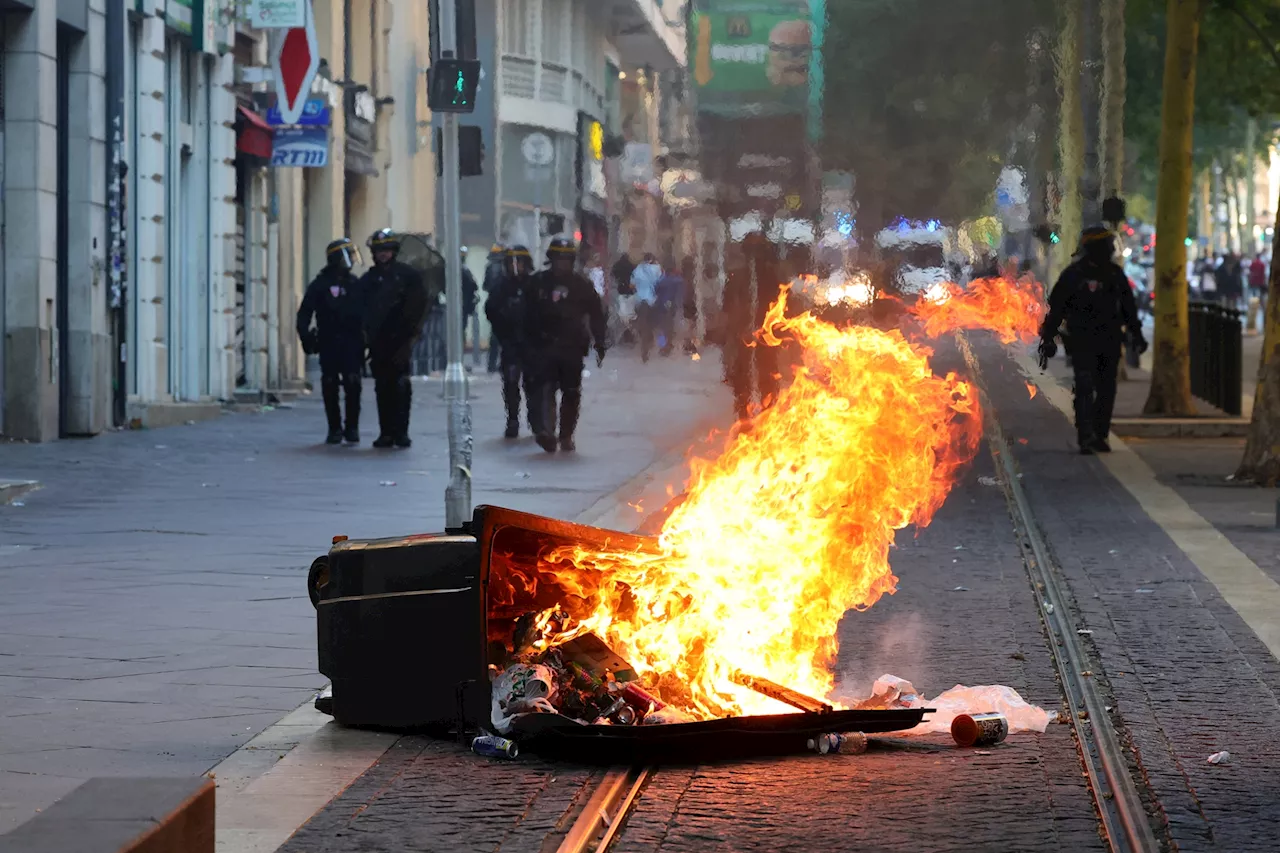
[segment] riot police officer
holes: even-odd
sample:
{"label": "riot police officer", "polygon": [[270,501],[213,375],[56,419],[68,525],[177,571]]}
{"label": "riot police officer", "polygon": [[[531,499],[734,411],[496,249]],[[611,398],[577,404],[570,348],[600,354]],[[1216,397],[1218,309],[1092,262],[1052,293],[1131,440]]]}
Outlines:
{"label": "riot police officer", "polygon": [[532,285],[533,265],[531,254],[525,246],[516,245],[505,251],[504,274],[491,291],[485,305],[485,312],[500,350],[500,366],[503,383],[503,394],[507,418],[505,437],[512,440],[519,436],[519,411],[521,399],[521,383],[523,378],[530,428],[536,429],[535,401],[532,392],[534,388],[526,363],[526,328],[529,305],[529,293]]}
{"label": "riot police officer", "polygon": [[410,362],[414,344],[421,332],[428,308],[428,291],[418,270],[396,260],[400,245],[400,238],[389,229],[382,229],[369,238],[368,244],[375,265],[362,277],[368,303],[365,325],[371,371],[374,378],[380,428],[380,436],[372,445],[377,448],[408,447],[412,444],[408,434],[411,397]]}
{"label": "riot police officer", "polygon": [[551,241],[547,254],[551,267],[533,276],[527,326],[530,360],[537,382],[536,398],[540,406],[533,426],[538,444],[549,453],[557,451],[556,392],[561,392],[559,412],[559,449],[570,453],[576,449],[573,438],[580,412],[582,372],[590,344],[594,342],[598,366],[602,364],[606,349],[606,322],[601,300],[590,281],[574,271],[577,249],[572,240],[557,238]]}
{"label": "riot police officer", "polygon": [[[359,250],[349,238],[343,237],[330,243],[326,250],[327,264],[308,287],[296,316],[296,328],[306,353],[319,354],[322,375],[321,388],[328,424],[327,444],[359,443],[359,419],[365,346],[363,328],[364,299],[360,283],[351,271],[359,261]],[[340,393],[345,390],[345,430],[340,403]]]}
{"label": "riot police officer", "polygon": [[1054,338],[1064,320],[1070,342],[1069,356],[1074,372],[1075,417],[1080,454],[1111,451],[1108,441],[1116,393],[1117,374],[1126,331],[1138,353],[1146,352],[1147,344],[1142,334],[1134,297],[1126,275],[1114,261],[1114,233],[1102,226],[1091,226],[1082,232],[1077,257],[1062,273],[1051,294],[1049,310],[1041,328],[1040,358],[1043,367],[1057,352]]}

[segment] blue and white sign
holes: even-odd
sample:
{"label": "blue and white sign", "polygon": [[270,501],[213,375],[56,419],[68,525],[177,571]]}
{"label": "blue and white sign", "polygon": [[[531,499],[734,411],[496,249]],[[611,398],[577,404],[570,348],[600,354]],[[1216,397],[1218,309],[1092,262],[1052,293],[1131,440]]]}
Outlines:
{"label": "blue and white sign", "polygon": [[289,167],[320,168],[328,165],[329,151],[329,134],[326,128],[291,128],[278,130],[274,135],[272,167]]}
{"label": "blue and white sign", "polygon": [[[331,119],[328,103],[326,97],[311,97],[306,101],[302,114],[297,122],[297,126],[306,127],[328,127]],[[286,125],[277,104],[267,109],[266,119],[267,123],[273,126]]]}

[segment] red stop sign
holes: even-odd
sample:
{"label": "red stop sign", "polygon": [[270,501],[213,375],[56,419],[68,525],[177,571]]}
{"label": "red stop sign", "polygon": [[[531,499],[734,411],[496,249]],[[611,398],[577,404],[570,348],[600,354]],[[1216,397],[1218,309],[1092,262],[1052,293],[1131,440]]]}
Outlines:
{"label": "red stop sign", "polygon": [[284,30],[273,58],[278,107],[284,124],[295,124],[299,121],[309,95],[312,82],[319,66],[319,54],[311,3],[307,2],[306,27]]}

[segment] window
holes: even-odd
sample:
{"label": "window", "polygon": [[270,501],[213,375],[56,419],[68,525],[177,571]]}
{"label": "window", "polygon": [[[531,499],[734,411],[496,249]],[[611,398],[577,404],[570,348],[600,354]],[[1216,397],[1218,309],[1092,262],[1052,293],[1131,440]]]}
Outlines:
{"label": "window", "polygon": [[542,50],[542,62],[566,66],[570,60],[566,46],[566,19],[570,11],[569,4],[571,0],[543,0],[541,20]]}
{"label": "window", "polygon": [[530,37],[531,25],[530,4],[536,0],[503,0],[502,5],[503,14],[502,31],[503,53],[525,57],[532,57],[533,51]]}

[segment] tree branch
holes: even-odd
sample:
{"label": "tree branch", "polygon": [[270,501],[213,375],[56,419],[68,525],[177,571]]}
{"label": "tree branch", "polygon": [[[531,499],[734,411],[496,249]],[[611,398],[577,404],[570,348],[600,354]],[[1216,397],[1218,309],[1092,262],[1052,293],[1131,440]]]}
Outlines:
{"label": "tree branch", "polygon": [[1280,52],[1272,41],[1260,27],[1257,23],[1252,20],[1233,0],[1218,0],[1219,7],[1231,12],[1237,16],[1259,39],[1262,44],[1266,47],[1279,71],[1280,69]]}

